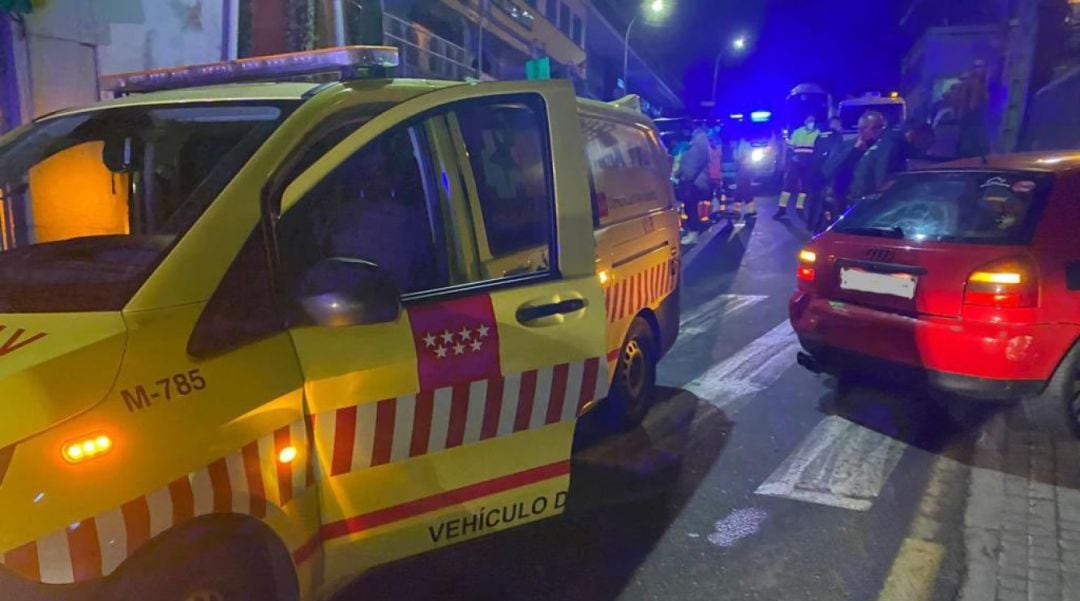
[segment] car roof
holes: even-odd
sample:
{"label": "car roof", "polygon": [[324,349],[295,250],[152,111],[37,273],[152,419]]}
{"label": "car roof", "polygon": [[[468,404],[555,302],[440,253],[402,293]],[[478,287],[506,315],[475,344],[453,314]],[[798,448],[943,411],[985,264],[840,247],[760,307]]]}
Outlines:
{"label": "car roof", "polygon": [[346,85],[360,90],[393,86],[398,88],[415,90],[416,95],[444,87],[465,84],[461,82],[411,79],[372,79],[324,83],[302,82],[278,82],[227,84],[183,88],[127,95],[122,97],[77,107],[62,109],[39,118],[46,119],[102,109],[134,106],[223,101],[301,101],[322,90],[337,85]]}
{"label": "car roof", "polygon": [[930,166],[919,170],[942,170],[973,169],[977,170],[996,169],[1028,171],[1062,172],[1080,169],[1080,151],[1040,151],[1032,152],[997,155],[990,155],[980,158],[968,158]]}

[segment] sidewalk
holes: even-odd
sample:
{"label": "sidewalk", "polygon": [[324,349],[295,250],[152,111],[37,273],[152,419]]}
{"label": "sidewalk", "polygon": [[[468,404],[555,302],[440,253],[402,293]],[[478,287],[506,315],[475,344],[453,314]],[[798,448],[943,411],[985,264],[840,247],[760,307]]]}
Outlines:
{"label": "sidewalk", "polygon": [[967,507],[963,518],[966,573],[959,601],[1080,601],[1080,441],[1057,442],[1013,422],[1014,416],[1001,414],[988,423],[977,444],[967,492]]}

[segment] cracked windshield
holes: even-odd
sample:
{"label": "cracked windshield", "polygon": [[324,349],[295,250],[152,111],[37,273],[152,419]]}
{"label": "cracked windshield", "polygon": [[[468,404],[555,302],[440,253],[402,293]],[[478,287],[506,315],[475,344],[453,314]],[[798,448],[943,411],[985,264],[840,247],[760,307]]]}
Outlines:
{"label": "cracked windshield", "polygon": [[7,601],[547,601],[1080,601],[1080,0],[0,0],[0,599]]}

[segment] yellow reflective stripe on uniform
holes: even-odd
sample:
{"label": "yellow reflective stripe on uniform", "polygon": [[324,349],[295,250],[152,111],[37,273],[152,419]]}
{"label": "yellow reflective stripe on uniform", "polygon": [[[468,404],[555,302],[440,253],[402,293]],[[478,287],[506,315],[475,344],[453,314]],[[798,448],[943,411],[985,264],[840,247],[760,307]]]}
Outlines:
{"label": "yellow reflective stripe on uniform", "polygon": [[821,132],[818,130],[810,130],[804,127],[801,127],[791,134],[790,143],[794,148],[796,153],[812,153],[816,141]]}

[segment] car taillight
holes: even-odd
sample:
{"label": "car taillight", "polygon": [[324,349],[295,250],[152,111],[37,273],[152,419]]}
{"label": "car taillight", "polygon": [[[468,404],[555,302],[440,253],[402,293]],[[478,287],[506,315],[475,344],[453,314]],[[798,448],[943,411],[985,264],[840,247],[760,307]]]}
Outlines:
{"label": "car taillight", "polygon": [[797,271],[797,279],[801,282],[813,282],[816,278],[816,253],[812,251],[804,249],[799,254],[800,264]]}
{"label": "car taillight", "polygon": [[1035,269],[1030,263],[1024,260],[1011,259],[992,263],[981,267],[969,275],[964,293],[964,303],[968,305],[1007,308],[1023,308],[1036,306],[1038,299],[1038,283]]}

